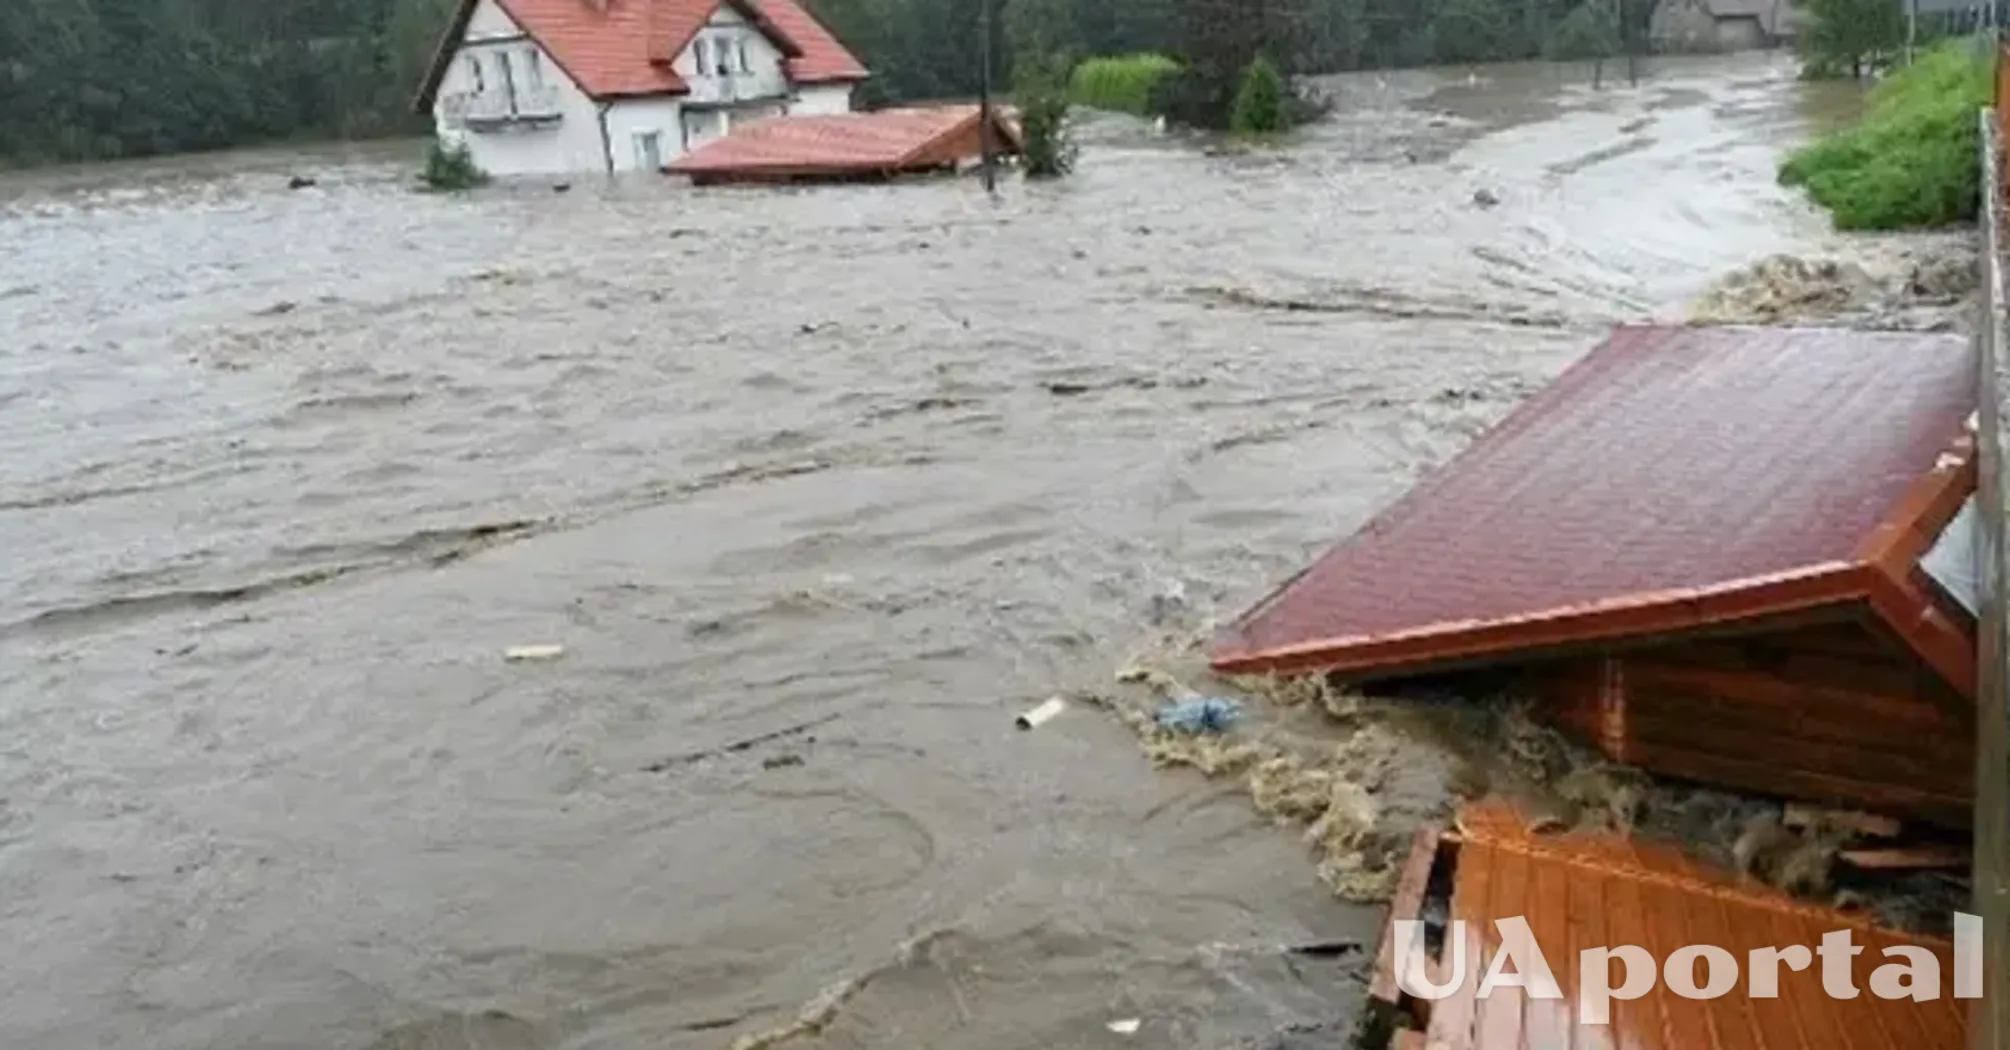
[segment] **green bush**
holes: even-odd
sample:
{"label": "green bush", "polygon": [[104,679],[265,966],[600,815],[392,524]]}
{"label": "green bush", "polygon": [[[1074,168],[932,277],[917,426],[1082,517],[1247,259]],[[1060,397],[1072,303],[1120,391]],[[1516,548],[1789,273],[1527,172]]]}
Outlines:
{"label": "green bush", "polygon": [[1143,115],[1148,112],[1154,87],[1163,77],[1180,69],[1176,62],[1165,56],[1147,53],[1088,59],[1076,67],[1069,86],[1073,101],[1084,106]]}
{"label": "green bush", "polygon": [[441,191],[463,191],[488,182],[488,175],[476,164],[464,143],[445,144],[436,137],[430,142],[421,179],[428,188]]}
{"label": "green bush", "polygon": [[1077,151],[1068,131],[1069,94],[1065,78],[1065,63],[1058,61],[1040,62],[1034,61],[1021,73],[1015,95],[1018,104],[1026,175],[1036,178],[1058,177],[1072,171]]}
{"label": "green bush", "polygon": [[1973,219],[1980,205],[1979,109],[1990,102],[1990,71],[1961,43],[1952,43],[1925,54],[1912,65],[1894,73],[1872,91],[1868,113],[1858,125],[1829,136],[1793,154],[1779,169],[1781,183],[1805,188],[1812,199],[1831,212],[1840,230],[1882,230],[1940,226]]}
{"label": "green bush", "polygon": [[1239,134],[1268,134],[1283,130],[1286,120],[1284,105],[1286,85],[1275,67],[1265,58],[1257,56],[1245,71],[1231,107],[1229,128]]}

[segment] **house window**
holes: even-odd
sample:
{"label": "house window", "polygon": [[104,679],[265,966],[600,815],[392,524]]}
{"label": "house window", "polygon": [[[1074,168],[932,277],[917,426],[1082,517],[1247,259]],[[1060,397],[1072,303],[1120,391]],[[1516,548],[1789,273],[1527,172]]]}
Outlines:
{"label": "house window", "polygon": [[636,134],[634,138],[636,165],[639,170],[653,172],[662,169],[661,133],[657,131],[649,131]]}
{"label": "house window", "polygon": [[751,73],[751,68],[747,53],[745,37],[735,39],[735,50],[739,72],[744,73]]}
{"label": "house window", "polygon": [[479,94],[485,90],[485,81],[481,63],[477,55],[469,54],[465,61],[474,91]]}
{"label": "house window", "polygon": [[516,112],[518,91],[514,75],[510,52],[500,50],[495,52],[495,61],[500,81],[500,89],[509,99],[510,111],[512,115]]}
{"label": "house window", "polygon": [[694,54],[696,71],[700,76],[709,74],[711,70],[710,55],[710,42],[707,38],[700,36],[694,43]]}
{"label": "house window", "polygon": [[533,47],[525,54],[526,79],[528,86],[534,89],[542,88],[544,84],[542,65],[540,53]]}

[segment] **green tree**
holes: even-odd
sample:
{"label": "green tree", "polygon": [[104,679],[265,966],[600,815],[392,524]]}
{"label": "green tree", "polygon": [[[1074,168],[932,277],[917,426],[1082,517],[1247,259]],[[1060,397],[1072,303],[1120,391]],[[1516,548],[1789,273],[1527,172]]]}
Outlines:
{"label": "green tree", "polygon": [[1370,42],[1370,27],[1368,19],[1368,0],[1314,0],[1308,9],[1307,30],[1297,41],[1301,46],[1295,65],[1309,71],[1333,71],[1359,69],[1367,59]]}
{"label": "green tree", "polygon": [[1599,60],[1618,54],[1620,49],[1620,24],[1616,0],[1584,0],[1558,23],[1549,40],[1547,50],[1549,57],[1558,60]]}
{"label": "green tree", "polygon": [[1807,0],[1804,27],[1796,40],[1809,72],[1815,75],[1839,75],[1844,69],[1856,80],[1888,61],[1903,45],[1906,21],[1899,0]]}
{"label": "green tree", "polygon": [[1442,61],[1461,63],[1486,61],[1514,57],[1520,37],[1510,20],[1508,9],[1498,0],[1446,0],[1431,23],[1435,45],[1435,57]]}
{"label": "green tree", "polygon": [[1076,149],[1068,131],[1069,97],[1065,61],[1017,58],[1015,90],[1019,111],[1026,173],[1031,178],[1050,178],[1064,175],[1072,170],[1076,156]]}
{"label": "green tree", "polygon": [[1026,78],[1033,84],[1064,83],[1080,50],[1080,32],[1075,21],[1076,10],[1072,0],[1006,0],[1003,17],[1015,82],[1019,82],[1021,67],[1026,66]]}
{"label": "green tree", "polygon": [[1282,78],[1274,66],[1260,54],[1250,64],[1244,74],[1233,104],[1230,121],[1231,129],[1240,134],[1269,134],[1283,129],[1285,123],[1284,98],[1286,89]]}
{"label": "green tree", "polygon": [[1069,79],[1078,38],[1070,0],[1010,0],[1005,10],[1006,33],[1011,51],[1014,93],[1019,109],[1027,175],[1037,178],[1059,177],[1072,169],[1076,151],[1068,135]]}

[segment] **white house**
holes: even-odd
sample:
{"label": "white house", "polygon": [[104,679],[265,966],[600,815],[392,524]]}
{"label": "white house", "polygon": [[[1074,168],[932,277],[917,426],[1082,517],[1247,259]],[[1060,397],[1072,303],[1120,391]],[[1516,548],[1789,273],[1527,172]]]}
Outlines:
{"label": "white house", "polygon": [[851,111],[852,89],[869,74],[857,59],[795,0],[462,0],[416,101],[418,112],[431,114],[442,141],[464,143],[481,169],[499,176],[594,172],[657,171],[691,147],[727,133],[735,120],[783,114],[831,114]]}

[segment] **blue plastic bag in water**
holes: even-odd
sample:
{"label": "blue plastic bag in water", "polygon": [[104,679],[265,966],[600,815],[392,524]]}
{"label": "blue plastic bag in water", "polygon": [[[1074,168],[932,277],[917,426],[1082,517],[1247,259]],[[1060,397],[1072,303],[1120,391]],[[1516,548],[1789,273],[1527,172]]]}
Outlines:
{"label": "blue plastic bag in water", "polygon": [[1155,719],[1160,727],[1185,733],[1218,733],[1226,731],[1239,718],[1241,711],[1236,701],[1219,698],[1206,698],[1167,705],[1156,712]]}

